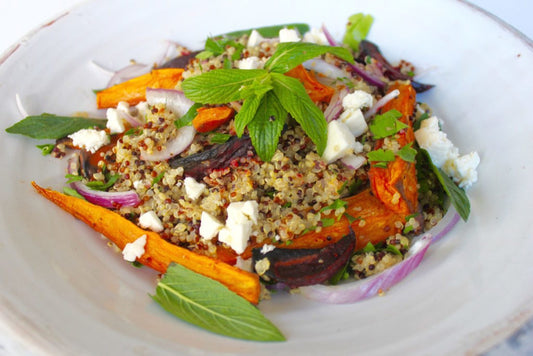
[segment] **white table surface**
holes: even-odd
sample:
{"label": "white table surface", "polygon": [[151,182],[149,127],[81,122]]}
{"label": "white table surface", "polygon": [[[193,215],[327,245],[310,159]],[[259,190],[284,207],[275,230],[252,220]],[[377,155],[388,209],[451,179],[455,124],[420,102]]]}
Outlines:
{"label": "white table surface", "polygon": [[[60,15],[70,8],[85,1],[79,0],[0,0],[0,54],[6,50],[34,29]],[[470,0],[470,2],[491,13],[511,25],[533,40],[533,0]],[[485,356],[518,355],[533,355],[533,319],[509,338],[488,352]],[[10,341],[6,340],[4,336],[0,334],[0,356],[10,356],[14,354],[10,352]]]}

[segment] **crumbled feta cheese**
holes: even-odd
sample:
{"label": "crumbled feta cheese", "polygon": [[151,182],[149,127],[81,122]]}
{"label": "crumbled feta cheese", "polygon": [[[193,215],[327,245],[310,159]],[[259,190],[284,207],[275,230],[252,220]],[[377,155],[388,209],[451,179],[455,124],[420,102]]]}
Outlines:
{"label": "crumbled feta cheese", "polygon": [[244,202],[232,202],[227,208],[227,212],[228,216],[226,221],[226,225],[219,231],[218,240],[229,245],[236,253],[241,254],[245,250],[252,232],[253,225],[257,223],[258,213],[258,205],[256,201],[246,201]]}
{"label": "crumbled feta cheese", "polygon": [[259,211],[258,208],[258,202],[251,200],[250,201],[238,202],[234,202],[230,204],[227,208],[228,220],[234,221],[238,223],[242,223],[251,220],[256,225],[257,221]]}
{"label": "crumbled feta cheese", "polygon": [[324,32],[321,28],[312,28],[311,30],[304,34],[303,41],[306,42],[314,43],[322,45],[329,45],[329,43],[326,36]]}
{"label": "crumbled feta cheese", "polygon": [[347,125],[351,133],[356,137],[360,136],[368,130],[368,126],[363,114],[359,108],[354,110],[346,110],[340,115],[338,120]]}
{"label": "crumbled feta cheese", "polygon": [[294,29],[290,29],[284,28],[279,31],[279,39],[280,43],[287,42],[298,42],[300,41],[300,37],[298,31]]}
{"label": "crumbled feta cheese", "polygon": [[348,94],[343,98],[342,103],[344,110],[352,110],[361,109],[367,107],[371,107],[373,104],[373,99],[372,95],[362,90],[357,90],[352,93]]}
{"label": "crumbled feta cheese", "polygon": [[186,177],[184,181],[185,190],[187,195],[190,199],[194,201],[194,200],[198,199],[203,192],[206,187],[205,183],[200,183],[195,180],[194,178],[190,177]]}
{"label": "crumbled feta cheese", "polygon": [[134,262],[138,258],[142,257],[145,252],[145,247],[147,240],[147,235],[143,235],[131,243],[127,243],[122,252],[123,259],[130,262]]}
{"label": "crumbled feta cheese", "polygon": [[210,214],[204,211],[203,211],[201,215],[201,222],[199,230],[199,233],[202,238],[206,240],[209,240],[215,237],[224,226],[223,224]]}
{"label": "crumbled feta cheese", "polygon": [[449,160],[455,160],[459,155],[458,150],[448,138],[446,134],[440,130],[437,117],[433,116],[421,122],[420,128],[414,133],[416,140],[420,147],[426,150],[429,154],[434,165],[440,168]]}
{"label": "crumbled feta cheese", "polygon": [[328,123],[328,130],[326,147],[322,156],[322,159],[328,163],[330,163],[342,157],[352,153],[356,147],[356,143],[354,135],[351,132],[349,126],[338,120],[334,120]]}
{"label": "crumbled feta cheese", "polygon": [[420,128],[415,133],[415,138],[420,147],[426,150],[430,156],[432,161],[435,166],[440,168],[457,183],[461,188],[468,189],[471,185],[477,181],[477,173],[476,169],[480,162],[479,156],[476,152],[472,152],[466,155],[459,156],[458,148],[448,139],[446,134],[440,130],[438,119],[434,116],[421,122]]}
{"label": "crumbled feta cheese", "polygon": [[111,134],[117,133],[121,133],[125,131],[125,127],[122,116],[120,114],[118,110],[113,108],[109,108],[108,110],[107,108],[106,115],[107,119],[106,126],[110,131]]}
{"label": "crumbled feta cheese", "polygon": [[141,101],[143,102],[139,102],[135,107],[137,111],[137,117],[142,120],[140,121],[145,121],[145,118],[147,114],[150,110],[150,108],[147,102],[145,101]]}
{"label": "crumbled feta cheese", "polygon": [[238,68],[243,70],[254,69],[259,69],[263,67],[263,63],[258,56],[250,56],[248,57],[243,59],[237,62],[237,66]]}
{"label": "crumbled feta cheese", "polygon": [[80,147],[92,153],[96,152],[99,148],[109,143],[110,141],[108,135],[105,131],[101,130],[91,129],[82,129],[68,136],[71,139],[74,146]]}
{"label": "crumbled feta cheese", "polygon": [[257,30],[252,30],[252,32],[251,32],[247,43],[247,47],[249,48],[258,46],[260,43],[264,41],[264,39]]}
{"label": "crumbled feta cheese", "polygon": [[139,220],[139,225],[145,229],[149,229],[155,232],[159,232],[164,230],[164,227],[161,221],[154,211],[149,211],[140,215]]}
{"label": "crumbled feta cheese", "polygon": [[276,247],[274,245],[266,244],[262,246],[261,251],[262,254],[265,254],[269,252],[274,250]]}

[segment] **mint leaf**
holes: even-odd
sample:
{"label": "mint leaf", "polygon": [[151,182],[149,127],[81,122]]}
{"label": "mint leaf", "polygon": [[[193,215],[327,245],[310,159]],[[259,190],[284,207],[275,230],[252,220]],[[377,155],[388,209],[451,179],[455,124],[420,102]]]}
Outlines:
{"label": "mint leaf", "polygon": [[226,287],[218,282],[194,272],[178,264],[171,263],[165,274],[156,287],[156,294],[151,297],[169,312],[185,321],[215,333],[235,338],[259,341],[284,341],[285,337],[281,333],[257,308],[243,298],[232,292]]}
{"label": "mint leaf", "polygon": [[45,156],[51,154],[51,153],[55,147],[55,144],[44,144],[40,145],[35,146],[40,149],[43,156]]}
{"label": "mint leaf", "polygon": [[369,161],[374,162],[387,162],[392,161],[395,159],[395,155],[393,151],[389,150],[378,149],[373,151],[368,152],[367,157]]}
{"label": "mint leaf", "polygon": [[221,144],[227,142],[232,136],[229,134],[220,133],[214,132],[216,133],[213,133],[209,140],[210,143],[215,144]]}
{"label": "mint leaf", "polygon": [[386,112],[380,115],[376,115],[369,128],[373,135],[375,139],[379,139],[394,135],[401,130],[409,126],[398,120],[402,115],[399,111],[394,109]]}
{"label": "mint leaf", "polygon": [[322,155],[327,143],[327,124],[322,111],[313,103],[301,82],[296,79],[277,73],[272,73],[272,84],[275,94],[284,108],[301,126],[306,133],[316,145],[318,154]]}
{"label": "mint leaf", "polygon": [[343,207],[345,207],[349,204],[347,202],[341,199],[336,199],[333,203],[328,206],[324,207],[319,211],[322,212],[330,210],[336,210]]}
{"label": "mint leaf", "polygon": [[109,177],[106,178],[108,178],[106,182],[98,181],[91,181],[86,183],[86,186],[90,188],[91,189],[101,191],[106,191],[115,184],[116,181],[120,178],[120,174],[116,174]]}
{"label": "mint leaf", "polygon": [[277,148],[277,145],[287,117],[287,113],[276,96],[273,92],[267,92],[261,100],[260,104],[252,121],[248,124],[248,128],[253,145],[256,152],[261,159],[266,162],[270,161]]}
{"label": "mint leaf", "polygon": [[348,22],[346,26],[346,30],[345,34],[343,38],[343,43],[347,45],[351,48],[356,52],[359,50],[359,46],[360,42],[366,38],[369,32],[373,22],[373,17],[370,15],[366,15],[362,13],[358,13],[349,17]]}
{"label": "mint leaf", "polygon": [[173,122],[178,129],[185,126],[189,126],[191,125],[193,120],[196,116],[198,112],[197,113],[197,109],[203,106],[202,104],[198,103],[194,103],[184,115],[178,119]]}
{"label": "mint leaf", "polygon": [[424,149],[420,149],[424,157],[428,162],[432,169],[438,180],[441,184],[443,189],[449,197],[452,204],[458,213],[464,221],[467,221],[470,213],[470,203],[465,191],[457,186],[450,177],[449,177],[437,167],[432,163],[431,158],[428,152]]}
{"label": "mint leaf", "polygon": [[217,69],[196,76],[185,79],[182,83],[182,88],[186,97],[195,102],[206,104],[223,104],[239,100],[243,98],[241,91],[242,88],[253,83],[254,79],[267,73],[264,70]]}
{"label": "mint leaf", "polygon": [[261,102],[263,96],[254,96],[247,97],[244,101],[240,111],[235,116],[234,121],[235,131],[240,138],[243,135],[245,127],[253,120],[256,114],[258,108]]}
{"label": "mint leaf", "polygon": [[306,61],[326,53],[330,53],[350,63],[354,63],[354,60],[350,52],[346,49],[342,47],[337,47],[301,42],[286,42],[284,43],[279,43],[275,52],[269,60],[265,64],[264,68],[272,72],[280,73],[284,73],[290,70]]}
{"label": "mint leaf", "polygon": [[104,128],[106,127],[106,119],[97,119],[78,117],[67,117],[54,115],[52,114],[45,113],[35,116],[29,116],[18,122],[6,129],[6,132],[15,134],[19,134],[38,139],[59,139],[67,136],[82,129],[95,127]]}
{"label": "mint leaf", "polygon": [[403,146],[397,153],[398,156],[402,159],[407,162],[411,162],[411,163],[415,162],[415,160],[417,153],[416,148],[415,150],[412,146],[412,142],[408,144]]}

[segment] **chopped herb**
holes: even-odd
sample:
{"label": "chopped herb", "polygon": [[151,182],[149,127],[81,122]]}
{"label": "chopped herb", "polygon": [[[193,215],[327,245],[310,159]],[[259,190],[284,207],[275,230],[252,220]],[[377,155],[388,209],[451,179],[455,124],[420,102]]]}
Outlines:
{"label": "chopped herb", "polygon": [[282,207],[285,208],[289,208],[293,205],[292,204],[291,202],[287,202],[283,204]]}
{"label": "chopped herb", "polygon": [[131,261],[131,265],[134,267],[139,268],[143,267],[143,264],[139,262],[136,260],[132,262]]}
{"label": "chopped herb", "polygon": [[379,139],[391,136],[395,134],[401,130],[409,126],[399,120],[398,120],[402,115],[398,110],[392,109],[380,115],[376,115],[369,128],[373,135],[375,139]]}
{"label": "chopped herb", "polygon": [[162,180],[165,174],[165,172],[163,172],[159,173],[154,179],[153,177],[152,183],[151,185],[153,186],[158,183]]}
{"label": "chopped herb", "polygon": [[65,183],[69,184],[73,182],[79,181],[83,180],[83,177],[78,175],[71,174],[67,174],[66,173],[65,178],[67,178],[67,182]]}
{"label": "chopped herb", "polygon": [[36,147],[40,149],[43,156],[49,155],[53,150],[55,148],[55,144],[43,144],[41,145],[37,145]]}
{"label": "chopped herb", "polygon": [[85,198],[81,195],[74,189],[69,187],[64,187],[63,190],[63,192],[67,195],[79,198],[85,200]]}
{"label": "chopped herb", "polygon": [[232,137],[230,134],[218,133],[213,133],[210,137],[209,139],[210,143],[215,144],[221,144],[226,142]]}
{"label": "chopped herb", "polygon": [[425,112],[417,118],[413,124],[413,130],[416,131],[420,128],[421,122],[429,118],[430,116],[431,115],[427,112]]}
{"label": "chopped herb", "polygon": [[106,174],[106,180],[104,181],[91,181],[86,183],[87,187],[88,187],[94,190],[102,191],[106,191],[116,183],[116,181],[120,178],[119,174],[112,175]]}
{"label": "chopped herb", "polygon": [[395,155],[393,151],[389,150],[378,149],[370,152],[368,152],[367,157],[370,162],[389,162],[394,160],[395,159]]}
{"label": "chopped herb", "polygon": [[396,246],[392,245],[388,244],[384,250],[385,251],[393,254],[396,255],[402,256],[403,255],[399,249]]}
{"label": "chopped herb", "polygon": [[285,243],[286,246],[288,246],[292,244],[293,242],[293,240],[287,240]]}
{"label": "chopped herb", "polygon": [[362,13],[357,13],[350,16],[346,25],[346,30],[343,39],[343,43],[347,45],[351,48],[356,52],[359,50],[359,45],[362,40],[365,39],[368,34],[373,23],[373,17],[370,15],[366,15]]}
{"label": "chopped herb", "polygon": [[197,109],[203,106],[203,105],[199,103],[194,103],[189,109],[182,117],[174,121],[175,126],[179,129],[180,128],[185,126],[189,126],[191,125],[194,118],[196,117],[197,113]]}
{"label": "chopped herb", "polygon": [[377,251],[375,246],[370,242],[366,243],[368,244],[361,250],[365,253],[373,252]]}
{"label": "chopped herb", "polygon": [[407,162],[415,162],[415,158],[417,154],[417,150],[412,147],[412,143],[409,143],[401,148],[397,153],[400,158]]}
{"label": "chopped herb", "polygon": [[361,220],[361,217],[354,217],[351,215],[347,213],[342,214],[346,217],[350,224],[351,224],[356,221],[359,220]]}
{"label": "chopped herb", "polygon": [[321,219],[322,227],[328,227],[334,225],[335,221],[335,219],[331,218],[323,218]]}
{"label": "chopped herb", "polygon": [[140,128],[138,127],[134,127],[124,132],[124,135],[129,136],[138,136],[142,134],[143,132],[144,131]]}
{"label": "chopped herb", "polygon": [[346,207],[348,204],[347,202],[341,199],[336,199],[331,205],[324,207],[319,211],[322,212],[330,210],[336,210],[340,208]]}

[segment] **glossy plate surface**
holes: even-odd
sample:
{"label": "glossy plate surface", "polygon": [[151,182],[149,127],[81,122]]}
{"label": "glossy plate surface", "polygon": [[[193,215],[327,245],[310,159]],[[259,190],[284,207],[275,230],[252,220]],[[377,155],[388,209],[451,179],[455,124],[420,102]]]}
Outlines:
{"label": "glossy plate surface", "polygon": [[[140,0],[126,3],[119,1],[96,1],[83,4],[36,33],[0,58],[0,149],[2,206],[0,212],[0,332],[14,340],[26,352],[40,354],[207,354],[215,352],[235,354],[399,354],[452,354],[482,351],[503,339],[533,315],[533,264],[529,263],[533,245],[533,201],[533,122],[530,109],[533,90],[533,45],[493,19],[464,3],[446,0],[360,1],[313,2],[292,0],[289,8],[286,1],[252,2],[185,2],[167,1],[149,2]],[[60,190],[66,162],[42,156],[34,146],[40,142],[4,133],[4,129],[20,119],[15,98],[17,93],[29,114],[46,112],[68,115],[78,111],[95,112],[93,89],[102,88],[110,78],[91,62],[113,69],[122,68],[131,58],[146,64],[158,60],[169,39],[198,50],[207,36],[237,29],[291,22],[306,22],[315,27],[325,24],[336,38],[341,37],[346,19],[354,12],[373,13],[375,20],[370,37],[393,62],[404,58],[417,65],[420,80],[438,85],[418,100],[428,102],[445,122],[444,129],[464,154],[476,149],[481,157],[478,182],[469,192],[473,211],[467,224],[460,222],[451,233],[432,246],[418,270],[384,295],[352,305],[323,305],[296,295],[276,295],[259,306],[286,335],[288,342],[269,344],[245,342],[213,335],[182,322],[165,313],[148,295],[154,292],[156,275],[146,268],[134,269],[115,252],[106,246],[106,240],[37,195],[30,186],[30,180]]]}

